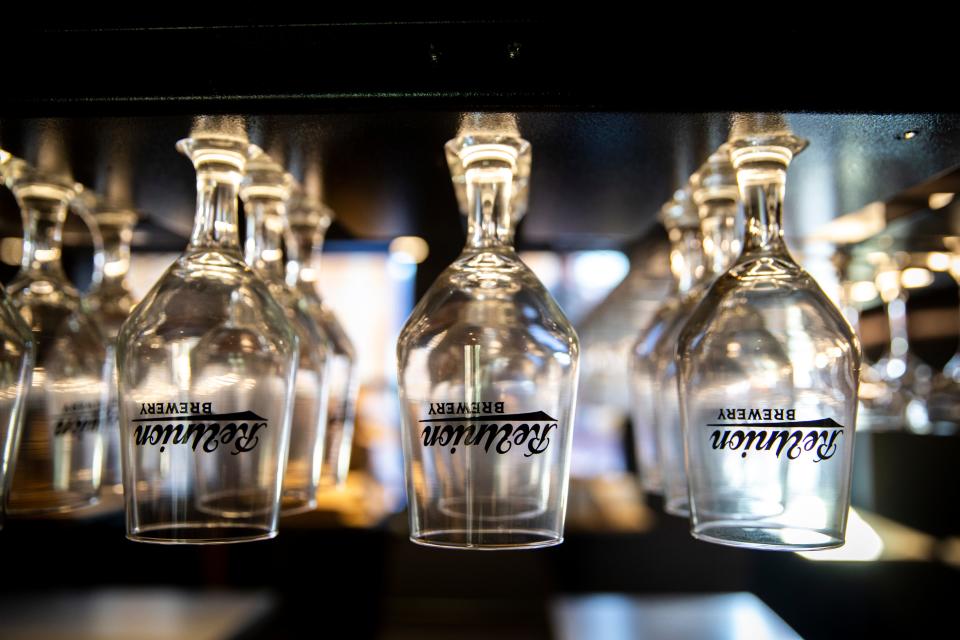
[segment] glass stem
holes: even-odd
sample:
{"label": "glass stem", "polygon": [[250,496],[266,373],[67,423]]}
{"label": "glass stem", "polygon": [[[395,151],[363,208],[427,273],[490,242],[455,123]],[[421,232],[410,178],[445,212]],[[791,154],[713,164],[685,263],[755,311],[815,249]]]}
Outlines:
{"label": "glass stem", "polygon": [[66,217],[68,204],[66,198],[60,199],[48,197],[18,196],[24,227],[23,250],[21,270],[34,276],[64,278],[61,261],[62,229]]}
{"label": "glass stem", "polygon": [[128,224],[116,224],[106,223],[101,221],[98,224],[102,238],[102,256],[100,262],[100,267],[94,277],[94,287],[99,289],[114,290],[127,290],[126,279],[130,265],[130,246],[132,239],[132,226]]}
{"label": "glass stem", "polygon": [[306,283],[312,287],[317,280],[318,260],[314,258],[314,253],[321,250],[326,234],[320,229],[320,225],[313,225],[302,224],[291,226],[287,247],[287,272],[288,284],[295,286],[299,283]]}
{"label": "glass stem", "polygon": [[282,282],[285,276],[282,247],[285,207],[284,201],[273,198],[249,198],[247,202],[247,217],[246,260],[262,278]]}
{"label": "glass stem", "polygon": [[223,251],[240,251],[238,227],[238,208],[237,199],[240,181],[242,177],[239,170],[231,169],[214,169],[201,166],[197,168],[197,209],[194,228],[191,239],[189,249],[215,249]]}
{"label": "glass stem", "polygon": [[467,239],[467,249],[512,248],[515,222],[511,206],[514,173],[510,166],[471,166],[466,169],[466,184],[467,198],[469,205]]}
{"label": "glass stem", "polygon": [[737,245],[736,215],[737,209],[736,203],[728,201],[716,202],[711,201],[700,209],[703,217],[702,227],[704,234],[705,276],[705,280],[711,281],[726,272],[729,267]]}
{"label": "glass stem", "polygon": [[703,275],[704,267],[704,248],[703,237],[699,229],[695,227],[679,228],[671,230],[671,253],[670,257],[671,271],[675,279],[676,293],[683,295],[690,291]]}
{"label": "glass stem", "polygon": [[744,211],[745,227],[742,255],[754,255],[761,254],[772,255],[786,253],[786,247],[783,241],[782,226],[782,210],[785,191],[786,165],[767,160],[754,162],[746,161],[738,169],[738,180]]}

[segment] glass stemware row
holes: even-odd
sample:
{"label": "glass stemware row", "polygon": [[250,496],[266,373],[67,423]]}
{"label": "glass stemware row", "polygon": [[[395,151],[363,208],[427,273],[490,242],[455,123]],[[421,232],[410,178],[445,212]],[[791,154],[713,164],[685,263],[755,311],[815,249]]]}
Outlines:
{"label": "glass stemware row", "polygon": [[[0,445],[5,453],[2,479],[11,513],[42,513],[76,509],[96,501],[102,486],[123,486],[128,538],[146,542],[208,544],[272,538],[281,515],[313,510],[319,488],[343,484],[349,463],[357,380],[355,347],[316,290],[316,265],[310,260],[331,221],[331,212],[297,185],[281,164],[251,143],[237,122],[202,120],[176,147],[193,162],[197,178],[196,217],[188,247],[139,303],[126,285],[135,212],[98,199],[65,176],[39,171],[15,158],[4,158],[3,175],[24,213],[23,267],[0,303],[0,339],[7,342],[0,365]],[[859,382],[860,347],[849,325],[808,274],[795,263],[782,239],[781,216],[787,166],[806,145],[779,118],[738,118],[729,138],[660,211],[670,239],[674,292],[637,336],[629,376],[642,481],[649,492],[662,492],[667,512],[690,517],[693,536],[720,544],[773,549],[817,549],[843,543]],[[397,342],[398,374],[411,536],[419,544],[470,549],[533,548],[558,544],[563,536],[579,359],[579,338],[559,307],[514,249],[514,227],[527,210],[531,149],[510,117],[485,114],[465,118],[460,133],[445,146],[459,208],[467,220],[466,246],[415,307]],[[60,235],[71,202],[85,215],[98,240],[93,287],[85,300],[68,282],[60,265]],[[239,226],[240,201],[246,215],[245,242]]]}
{"label": "glass stemware row", "polygon": [[[860,368],[860,345],[848,322],[810,276],[794,261],[783,240],[781,216],[787,167],[807,143],[793,134],[781,117],[759,115],[736,118],[729,140],[691,179],[689,188],[664,209],[681,211],[692,193],[699,207],[701,228],[696,227],[692,213],[664,220],[675,242],[683,237],[674,220],[687,219],[688,247],[674,246],[678,264],[706,263],[700,274],[679,273],[687,280],[641,333],[631,363],[639,457],[642,479],[659,479],[666,512],[690,517],[692,535],[702,540],[727,545],[760,549],[807,550],[843,545],[849,499]],[[743,235],[733,233],[737,200],[742,206]]]}
{"label": "glass stemware row", "polygon": [[[279,165],[246,140],[245,132],[199,127],[177,147],[193,161],[198,177],[197,219],[189,247],[138,305],[126,281],[136,212],[106,202],[60,173],[41,171],[5,152],[1,174],[20,204],[25,226],[22,270],[0,297],[0,387],[0,447],[3,453],[0,481],[3,503],[15,515],[35,515],[74,510],[97,502],[102,487],[124,489],[129,538],[163,543],[219,543],[273,537],[279,515],[315,509],[318,486],[337,487],[344,482],[348,465],[357,387],[354,346],[317,293],[312,254],[331,218],[329,211],[303,194],[289,202],[295,185]],[[93,285],[83,298],[65,277],[60,261],[62,228],[70,206],[88,223],[95,246]],[[244,198],[248,224],[246,257],[239,246],[238,195]],[[338,401],[328,410],[329,395]],[[330,415],[335,429],[325,429]]]}

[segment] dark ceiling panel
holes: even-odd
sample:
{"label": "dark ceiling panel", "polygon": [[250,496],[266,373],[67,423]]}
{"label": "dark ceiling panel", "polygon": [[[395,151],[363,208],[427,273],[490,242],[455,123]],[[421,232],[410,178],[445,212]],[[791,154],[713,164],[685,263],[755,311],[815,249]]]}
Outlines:
{"label": "dark ceiling panel", "polygon": [[517,5],[488,17],[475,10],[422,16],[394,12],[363,16],[312,9],[291,13],[267,5],[252,13],[216,7],[217,22],[204,21],[197,6],[178,17],[166,6],[161,19],[141,15],[119,19],[84,11],[72,19],[65,10],[43,10],[39,16],[9,15],[4,23],[4,50],[12,53],[4,69],[4,84],[17,89],[0,93],[0,115],[114,115],[211,112],[333,112],[411,108],[440,109],[686,111],[729,110],[898,111],[936,108],[944,78],[951,77],[955,35],[952,20],[916,21],[891,9],[856,13],[848,24],[839,15],[793,10],[787,20],[770,12],[720,6],[713,11],[678,4],[658,6],[655,16],[578,7],[577,11],[524,12]]}

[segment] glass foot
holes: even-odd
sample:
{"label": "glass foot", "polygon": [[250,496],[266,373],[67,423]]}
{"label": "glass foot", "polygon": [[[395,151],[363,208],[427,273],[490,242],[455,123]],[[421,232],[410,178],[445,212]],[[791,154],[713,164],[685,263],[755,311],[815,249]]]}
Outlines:
{"label": "glass foot", "polygon": [[664,510],[671,515],[681,517],[690,517],[689,501],[686,497],[682,499],[677,499],[667,500]]}
{"label": "glass foot", "polygon": [[468,531],[460,529],[429,531],[410,538],[416,544],[429,547],[477,550],[501,550],[542,548],[560,545],[564,539],[556,533],[545,530],[478,530]]}
{"label": "glass foot", "polygon": [[43,492],[21,496],[15,499],[11,498],[7,508],[7,514],[16,517],[25,517],[49,515],[77,510],[96,505],[99,501],[99,495],[92,495],[85,493],[77,493]]}
{"label": "glass foot", "polygon": [[721,521],[695,526],[691,532],[694,538],[705,541],[728,546],[766,550],[797,551],[808,551],[835,548],[843,545],[844,541],[838,534],[809,529],[774,526],[775,525],[731,521],[725,522]]}
{"label": "glass foot", "polygon": [[281,516],[289,516],[304,513],[315,510],[317,505],[315,494],[311,494],[306,491],[294,490],[292,491],[284,491],[281,498]]}
{"label": "glass foot", "polygon": [[439,511],[447,516],[461,519],[471,517],[493,522],[537,517],[545,513],[546,507],[541,500],[533,498],[500,498],[487,496],[485,497],[468,497],[440,498],[438,505]]}
{"label": "glass foot", "polygon": [[140,528],[127,534],[127,538],[133,541],[160,544],[174,545],[179,544],[225,544],[272,539],[277,535],[277,531],[264,528],[245,525],[236,525],[229,523],[206,524],[200,523],[185,523],[180,525],[156,525]]}
{"label": "glass foot", "polygon": [[206,493],[198,500],[197,509],[201,512],[219,517],[240,519],[261,516],[269,513],[275,506],[271,493],[265,490],[229,490],[223,491]]}

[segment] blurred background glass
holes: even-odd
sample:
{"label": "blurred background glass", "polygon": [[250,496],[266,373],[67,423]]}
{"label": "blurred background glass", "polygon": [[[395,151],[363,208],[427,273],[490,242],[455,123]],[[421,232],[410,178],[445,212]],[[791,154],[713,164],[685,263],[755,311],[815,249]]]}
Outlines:
{"label": "blurred background glass", "polygon": [[103,434],[106,423],[112,364],[97,320],[82,303],[80,294],[67,277],[62,264],[62,232],[70,203],[83,189],[55,158],[40,168],[16,157],[3,163],[3,179],[16,198],[22,217],[24,232],[20,270],[7,287],[10,302],[32,332],[35,351],[31,383],[25,395],[25,420],[8,500],[9,513],[36,516],[72,511],[97,503],[100,495],[103,461]]}
{"label": "blurred background glass", "polygon": [[109,204],[88,189],[78,199],[74,208],[84,220],[92,239],[94,268],[89,289],[83,300],[100,325],[105,341],[113,380],[109,387],[108,407],[104,426],[103,487],[116,494],[122,494],[122,478],[118,398],[117,393],[116,338],[122,325],[139,299],[133,297],[127,280],[130,264],[130,248],[137,219],[136,212]]}

